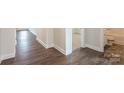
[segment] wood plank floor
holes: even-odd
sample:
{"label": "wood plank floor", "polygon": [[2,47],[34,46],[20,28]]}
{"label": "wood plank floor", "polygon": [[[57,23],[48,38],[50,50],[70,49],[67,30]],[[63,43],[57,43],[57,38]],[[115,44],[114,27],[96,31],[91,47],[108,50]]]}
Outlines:
{"label": "wood plank floor", "polygon": [[[70,55],[66,56],[64,55],[54,48],[46,49],[40,44],[37,42],[36,38],[37,37],[30,32],[28,31],[18,31],[17,34],[17,43],[18,41],[16,48],[16,57],[14,58],[8,59],[3,61],[2,64],[3,65],[96,65],[95,60],[96,62],[96,58],[97,58],[101,55],[103,54],[101,53],[88,48],[83,48],[77,49]],[[124,60],[124,58],[121,63],[122,65]]]}

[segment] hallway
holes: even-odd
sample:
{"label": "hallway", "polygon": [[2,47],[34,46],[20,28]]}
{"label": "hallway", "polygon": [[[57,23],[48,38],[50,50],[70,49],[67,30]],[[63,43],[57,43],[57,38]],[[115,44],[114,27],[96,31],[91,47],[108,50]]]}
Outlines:
{"label": "hallway", "polygon": [[[36,36],[29,31],[17,31],[17,38],[16,53],[16,57],[14,58],[9,59],[5,60],[0,64],[3,65],[98,65],[106,65],[102,62],[106,60],[107,59],[103,58],[103,53],[98,52],[94,50],[87,48],[79,48],[73,51],[73,53],[67,56],[64,55],[54,48],[51,48],[47,49],[42,46],[38,41],[37,43]],[[124,60],[122,57],[121,63],[117,63],[120,64],[124,64],[123,60]],[[123,57],[123,54],[122,55]],[[98,61],[100,62],[97,62]]]}
{"label": "hallway", "polygon": [[75,50],[71,55],[66,56],[64,55],[54,48],[46,49],[39,43],[36,40],[36,36],[34,35],[29,31],[17,31],[17,40],[16,53],[16,57],[14,58],[8,59],[3,61],[2,64],[3,65],[78,65],[80,64],[85,65],[89,64],[93,64],[95,63],[91,62],[93,57],[94,58],[100,53],[93,50],[87,48],[83,49],[79,49],[81,48]]}
{"label": "hallway", "polygon": [[16,35],[17,39],[16,54],[16,58],[9,59],[2,62],[3,66],[5,64],[17,65],[21,65],[36,64],[48,64],[49,62],[49,65],[51,61],[52,63],[52,60],[64,55],[60,53],[60,52],[53,48],[47,49],[44,48],[41,44],[36,41],[36,36],[34,35],[29,31],[17,31],[17,37]]}
{"label": "hallway", "polygon": [[73,43],[72,48],[73,46],[73,51],[81,47],[81,34],[79,33],[73,33],[72,36],[73,40],[72,38]]}

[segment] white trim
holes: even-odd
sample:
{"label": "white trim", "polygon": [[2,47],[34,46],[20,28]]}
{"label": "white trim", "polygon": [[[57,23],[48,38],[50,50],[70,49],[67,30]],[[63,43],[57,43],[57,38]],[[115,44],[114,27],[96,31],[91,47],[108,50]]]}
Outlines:
{"label": "white trim", "polygon": [[47,44],[46,44],[39,39],[37,38],[36,40],[43,46],[47,49],[53,47],[63,54],[66,55],[67,55],[65,50],[58,46],[59,45],[54,45],[54,43],[51,43],[51,44],[48,48]]}
{"label": "white trim", "polygon": [[65,50],[58,46],[59,45],[54,45],[54,43],[51,43],[51,46],[50,44],[48,48],[47,44],[44,43],[44,42],[37,38],[36,40],[43,46],[47,49],[53,47],[63,54],[66,55],[67,55]]}
{"label": "white trim", "polygon": [[66,28],[65,31],[65,47],[66,55],[67,55],[71,54],[73,50],[72,45],[72,28]]}
{"label": "white trim", "polygon": [[36,36],[37,36],[37,34],[31,30],[29,30],[30,32]]}
{"label": "white trim", "polygon": [[46,44],[41,40],[39,39],[36,33],[31,30],[29,31],[36,36],[36,40],[43,46],[46,48],[48,48],[47,44]]}
{"label": "white trim", "polygon": [[11,58],[14,58],[15,57],[15,53],[10,53],[12,54],[3,55],[1,56],[0,61],[1,62],[4,60]]}
{"label": "white trim", "polygon": [[85,47],[95,50],[101,52],[101,48],[94,46],[93,46],[89,44],[85,44]]}
{"label": "white trim", "polygon": [[54,48],[61,52],[62,54],[67,55],[65,50],[58,46],[59,45],[54,45]]}
{"label": "white trim", "polygon": [[47,48],[51,48],[54,47],[54,43],[50,43],[48,47],[47,45]]}
{"label": "white trim", "polygon": [[40,44],[46,48],[48,48],[47,44],[45,43],[37,37],[36,39]]}
{"label": "white trim", "polygon": [[[72,41],[73,43],[72,36],[73,32],[73,28],[67,28],[65,29],[66,37],[65,36],[66,40],[65,43],[66,41],[65,45],[66,43],[66,55],[71,54],[73,51],[73,45]],[[80,44],[81,42],[81,47],[84,48],[85,48],[85,29],[81,28],[80,31],[81,29],[81,41]]]}

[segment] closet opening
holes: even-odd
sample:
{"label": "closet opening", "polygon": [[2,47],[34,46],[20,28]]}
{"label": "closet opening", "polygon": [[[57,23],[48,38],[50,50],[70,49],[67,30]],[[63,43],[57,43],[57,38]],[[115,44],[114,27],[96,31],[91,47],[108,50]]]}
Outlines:
{"label": "closet opening", "polygon": [[72,31],[72,49],[73,51],[81,47],[81,29],[79,28],[73,28]]}

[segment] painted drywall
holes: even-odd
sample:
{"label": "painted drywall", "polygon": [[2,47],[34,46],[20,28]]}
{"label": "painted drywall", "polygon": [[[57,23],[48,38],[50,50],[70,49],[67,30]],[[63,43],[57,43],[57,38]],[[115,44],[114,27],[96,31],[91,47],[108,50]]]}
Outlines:
{"label": "painted drywall", "polygon": [[49,28],[48,30],[47,28],[47,44],[48,48],[54,47],[54,29],[53,28]]}
{"label": "painted drywall", "polygon": [[57,28],[55,29],[54,30],[54,47],[60,51],[64,54],[66,54],[65,50],[66,52],[66,36],[65,29],[63,28]]}
{"label": "painted drywall", "polygon": [[42,44],[45,48],[48,48],[53,47],[53,29],[51,28],[32,28],[29,30],[37,36],[37,41]]}
{"label": "painted drywall", "polygon": [[93,49],[99,51],[101,51],[101,33],[102,29],[98,28],[86,28],[85,31],[85,46]]}
{"label": "painted drywall", "polygon": [[2,60],[10,58],[15,57],[15,53],[16,49],[15,47],[16,43],[16,29],[14,28],[1,28],[0,31],[0,36],[1,34],[0,39],[0,48],[1,52],[0,50],[1,58],[0,59]]}

